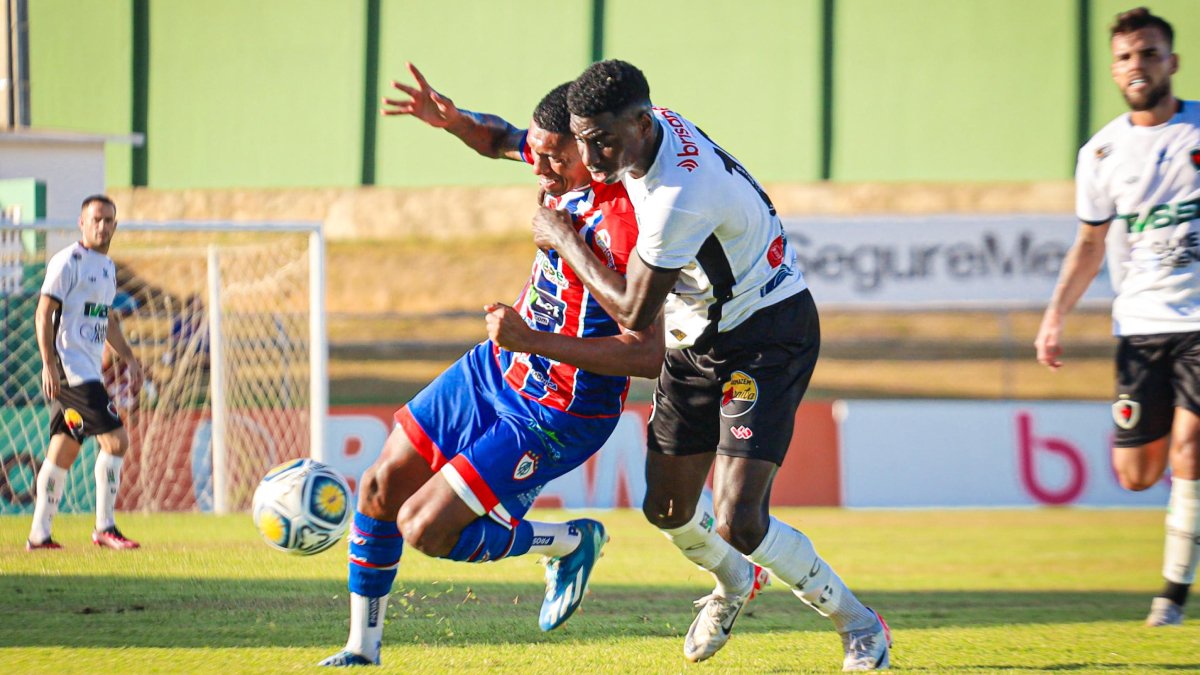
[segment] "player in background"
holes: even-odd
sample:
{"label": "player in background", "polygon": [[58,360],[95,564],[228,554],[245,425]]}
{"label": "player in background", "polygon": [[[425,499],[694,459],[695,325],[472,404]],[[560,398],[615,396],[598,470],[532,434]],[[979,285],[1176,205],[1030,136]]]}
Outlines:
{"label": "player in background", "polygon": [[1106,256],[1116,295],[1112,308],[1114,335],[1118,338],[1116,399],[1112,407],[1115,430],[1112,463],[1123,488],[1142,491],[1158,482],[1169,464],[1172,473],[1163,568],[1165,587],[1153,601],[1146,625],[1165,626],[1182,624],[1183,610],[1200,556],[1200,485],[1197,462],[1200,434],[1200,226],[1200,102],[1177,99],[1170,80],[1178,68],[1171,25],[1142,7],[1119,14],[1111,30],[1112,76],[1131,110],[1100,129],[1079,151],[1076,172],[1076,210],[1081,224],[1043,317],[1035,343],[1038,361],[1052,369],[1061,367],[1063,321],[1096,276]]}
{"label": "player in background", "polygon": [[[888,666],[890,633],[879,615],[862,604],[818,554],[806,535],[769,515],[771,481],[788,450],[797,408],[815,367],[820,339],[816,308],[772,204],[760,186],[738,162],[681,115],[650,106],[649,87],[640,70],[624,61],[594,63],[571,85],[568,96],[572,131],[594,182],[623,183],[638,215],[639,236],[625,278],[596,265],[564,217],[540,208],[534,219],[535,243],[558,251],[599,301],[623,326],[642,327],[665,307],[668,351],[658,382],[648,432],[646,516],[691,560],[711,571],[730,546],[790,585],[800,599],[833,620],[845,647],[844,669],[863,670]],[[747,598],[724,591],[719,583],[714,592],[696,602],[702,608],[684,640],[684,656],[693,662],[708,658],[724,645]],[[711,467],[713,474],[716,527],[695,506]]]}
{"label": "player in background", "polygon": [[94,435],[100,447],[94,468],[97,494],[96,527],[91,538],[96,545],[117,549],[137,549],[140,544],[124,536],[115,524],[114,511],[123,460],[130,443],[129,436],[105,388],[101,367],[102,354],[106,343],[123,363],[130,388],[136,391],[143,381],[142,368],[125,338],[115,311],[110,311],[116,292],[116,267],[107,254],[117,227],[116,205],[104,195],[92,195],[83,200],[79,222],[81,239],[53,256],[49,262],[35,314],[37,340],[42,361],[42,393],[50,404],[50,438],[46,457],[37,476],[34,518],[26,546],[27,551],[63,548],[51,537],[51,524],[64,490],[68,471],[80,451],[82,441]]}
{"label": "player in background", "polygon": [[[350,541],[351,630],[346,648],[321,663],[333,666],[379,664],[386,605],[405,541],[428,555],[468,562],[482,562],[532,553],[549,557],[546,595],[538,618],[541,630],[553,630],[577,609],[606,536],[602,523],[585,518],[557,524],[524,519],[545,483],[580,466],[603,445],[620,419],[631,375],[653,377],[662,362],[664,348],[660,321],[651,321],[639,332],[622,330],[596,303],[556,255],[538,251],[528,283],[513,307],[497,302],[485,307],[489,339],[475,347],[396,413],[396,425],[378,461],[364,473]],[[479,149],[486,138],[503,137],[484,154],[521,152],[532,164],[550,204],[564,211],[587,240],[593,255],[621,275],[636,237],[631,211],[597,209],[570,134],[565,85],[552,91],[537,106],[527,135],[497,118],[463,113],[469,120],[468,144]],[[385,114],[423,115],[398,101],[386,101]],[[426,87],[418,71],[410,66],[414,77]]]}

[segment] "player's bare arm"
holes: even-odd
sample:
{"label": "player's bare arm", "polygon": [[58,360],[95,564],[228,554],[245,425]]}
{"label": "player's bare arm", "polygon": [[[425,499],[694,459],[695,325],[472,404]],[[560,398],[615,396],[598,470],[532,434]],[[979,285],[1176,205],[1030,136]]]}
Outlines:
{"label": "player's bare arm", "polygon": [[61,302],[48,295],[41,295],[35,313],[35,326],[39,350],[42,361],[42,393],[48,401],[57,398],[59,391],[59,371],[58,358],[55,342],[55,334],[53,316],[61,307]]}
{"label": "player's bare arm", "polygon": [[1061,332],[1064,318],[1074,307],[1096,276],[1105,257],[1105,238],[1109,229],[1110,221],[1099,225],[1081,223],[1076,239],[1064,260],[1057,284],[1043,317],[1035,343],[1038,362],[1055,370],[1061,366]]}
{"label": "player's bare arm", "polygon": [[668,294],[678,278],[679,270],[662,270],[648,267],[636,253],[630,256],[625,277],[605,266],[591,251],[573,227],[567,214],[543,207],[538,209],[533,220],[534,241],[539,248],[556,250],[566,261],[605,310],[621,325],[633,330],[646,330],[657,317]]}
{"label": "player's bare arm", "polygon": [[477,113],[457,108],[451,99],[441,94],[431,87],[421,72],[413,64],[408,63],[409,72],[417,83],[415,87],[396,81],[392,81],[392,88],[406,94],[408,98],[383,98],[382,116],[410,115],[433,127],[445,129],[479,154],[492,158],[506,158],[518,161],[523,161],[520,151],[524,132],[496,115]]}
{"label": "player's bare arm", "polygon": [[490,339],[503,348],[515,352],[533,353],[595,373],[605,375],[656,378],[660,372],[665,354],[662,313],[644,331],[625,331],[616,336],[581,338],[531,329],[516,310],[500,302],[485,306],[487,327]]}
{"label": "player's bare arm", "polygon": [[126,372],[132,392],[140,391],[144,376],[141,364],[135,355],[131,347],[123,334],[120,321],[111,311],[107,323],[106,342],[123,362],[128,366]]}

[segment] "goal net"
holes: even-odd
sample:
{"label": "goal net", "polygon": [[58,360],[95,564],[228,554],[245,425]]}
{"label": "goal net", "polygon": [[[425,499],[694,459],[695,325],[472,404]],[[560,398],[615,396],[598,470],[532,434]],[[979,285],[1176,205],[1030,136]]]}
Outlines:
{"label": "goal net", "polygon": [[[116,508],[142,511],[193,510],[225,512],[247,509],[260,477],[272,466],[288,459],[316,454],[313,439],[322,439],[327,406],[326,341],[323,325],[323,245],[319,226],[282,224],[120,224],[109,253],[117,265],[117,295],[111,308],[146,372],[144,387],[132,389],[124,364],[105,348],[105,383],[131,437]],[[35,338],[34,314],[49,257],[79,238],[75,225],[0,225],[0,475],[0,514],[32,511],[36,477],[48,445],[49,408],[41,393],[41,361]],[[59,511],[89,511],[95,508],[94,461],[98,445],[89,438],[71,469]]]}

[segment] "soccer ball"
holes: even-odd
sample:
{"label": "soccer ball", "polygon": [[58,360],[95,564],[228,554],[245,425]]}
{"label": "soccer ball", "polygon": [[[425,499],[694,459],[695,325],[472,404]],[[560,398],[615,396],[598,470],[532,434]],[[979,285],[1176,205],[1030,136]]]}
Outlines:
{"label": "soccer ball", "polygon": [[350,518],[349,500],[351,492],[344,479],[330,467],[310,459],[297,459],[275,467],[266,474],[255,491],[252,510],[254,524],[269,546],[276,549],[298,555],[312,555],[330,548],[340,539],[347,529]]}

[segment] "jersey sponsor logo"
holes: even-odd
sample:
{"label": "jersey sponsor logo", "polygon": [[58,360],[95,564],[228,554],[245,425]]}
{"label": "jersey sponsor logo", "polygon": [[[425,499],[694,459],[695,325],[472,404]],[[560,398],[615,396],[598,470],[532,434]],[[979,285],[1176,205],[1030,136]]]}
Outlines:
{"label": "jersey sponsor logo", "polygon": [[549,390],[553,391],[557,391],[559,387],[551,378],[544,373],[531,367],[530,377],[542,385]]}
{"label": "jersey sponsor logo", "polygon": [[550,260],[545,254],[539,251],[537,258],[537,262],[543,278],[549,282],[560,288],[566,288],[569,284],[562,272]]}
{"label": "jersey sponsor logo", "polygon": [[530,451],[526,451],[518,462],[513,474],[513,480],[524,480],[529,478],[535,473],[539,458]]}
{"label": "jersey sponsor logo", "polygon": [[596,246],[605,257],[606,265],[611,269],[616,269],[615,257],[611,251],[611,236],[608,230],[599,229],[595,233],[595,242]]}
{"label": "jersey sponsor logo", "polygon": [[736,438],[740,440],[747,440],[753,437],[753,431],[749,428],[745,426],[730,427],[731,434]]}
{"label": "jersey sponsor logo", "polygon": [[699,166],[699,162],[695,160],[700,154],[699,147],[695,142],[691,133],[684,122],[670,110],[662,108],[657,108],[671,129],[678,137],[682,146],[682,152],[676,153],[676,157],[689,158],[679,162],[677,166],[685,168],[690,172]]}
{"label": "jersey sponsor logo", "polygon": [[1153,253],[1160,258],[1160,267],[1175,268],[1187,267],[1196,261],[1200,260],[1200,233],[1194,232],[1187,232],[1181,235],[1172,237],[1167,242],[1152,242],[1150,248]]}
{"label": "jersey sponsor logo", "polygon": [[567,306],[563,300],[546,294],[535,288],[531,288],[530,297],[530,308],[534,315],[534,319],[539,329],[552,331],[564,324]]}
{"label": "jersey sponsor logo", "polygon": [[106,322],[94,322],[80,325],[79,330],[80,337],[84,340],[96,344],[103,344],[106,339],[107,326]]}
{"label": "jersey sponsor logo", "polygon": [[66,408],[63,413],[63,419],[69,433],[77,440],[82,440],[84,433],[84,422],[81,414],[75,408]]}
{"label": "jersey sponsor logo", "polygon": [[1200,216],[1200,198],[1184,202],[1163,204],[1157,205],[1147,211],[1144,216],[1138,213],[1122,214],[1116,216],[1116,220],[1122,220],[1126,222],[1128,232],[1132,234],[1169,227],[1188,222]]}
{"label": "jersey sponsor logo", "polygon": [[741,371],[734,371],[729,380],[723,385],[720,415],[727,417],[737,417],[749,412],[755,405],[758,394],[756,379]]}
{"label": "jersey sponsor logo", "polygon": [[1105,144],[1098,147],[1095,151],[1094,156],[1097,161],[1101,161],[1108,157],[1111,154],[1112,150],[1111,144]]}
{"label": "jersey sponsor logo", "polygon": [[1126,430],[1130,430],[1134,429],[1140,420],[1141,408],[1140,403],[1131,399],[1126,395],[1122,395],[1119,400],[1113,403],[1112,408],[1112,414],[1115,424],[1122,429]]}
{"label": "jersey sponsor logo", "polygon": [[88,302],[84,302],[83,314],[85,317],[100,318],[107,318],[109,313],[110,307],[104,304]]}

